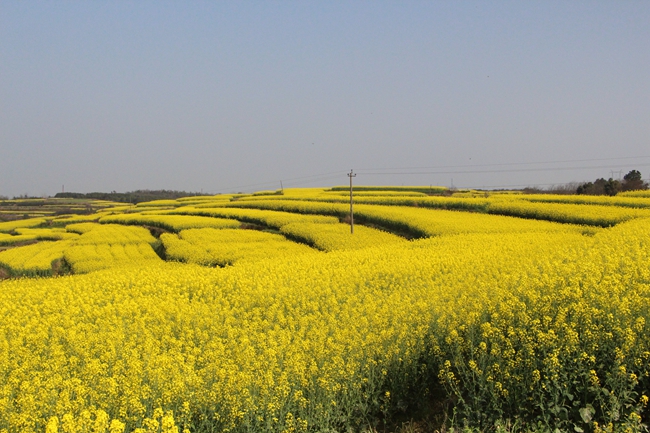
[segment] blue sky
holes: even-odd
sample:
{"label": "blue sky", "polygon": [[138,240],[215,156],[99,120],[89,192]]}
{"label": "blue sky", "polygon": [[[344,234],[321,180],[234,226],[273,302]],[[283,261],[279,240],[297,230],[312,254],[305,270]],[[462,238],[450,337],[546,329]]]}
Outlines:
{"label": "blue sky", "polygon": [[0,195],[52,195],[61,190],[81,192],[146,189],[169,189],[210,192],[250,191],[295,186],[329,186],[347,183],[346,172],[355,168],[358,184],[430,185],[469,187],[527,186],[590,180],[636,169],[650,179],[650,2],[644,1],[392,1],[85,2],[23,2],[7,0],[0,3]]}

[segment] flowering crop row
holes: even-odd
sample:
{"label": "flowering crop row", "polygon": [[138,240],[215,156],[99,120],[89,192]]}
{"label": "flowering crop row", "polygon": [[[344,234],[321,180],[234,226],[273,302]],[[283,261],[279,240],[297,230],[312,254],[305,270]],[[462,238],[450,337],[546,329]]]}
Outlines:
{"label": "flowering crop row", "polygon": [[[400,192],[419,192],[427,194],[447,192],[448,188],[439,186],[353,186],[353,192],[364,192],[368,191],[387,192],[391,192],[395,191]],[[349,187],[345,186],[338,186],[330,188],[333,191],[344,191],[349,190]]]}
{"label": "flowering crop row", "polygon": [[498,200],[490,203],[487,211],[491,213],[543,220],[555,221],[563,223],[584,224],[595,226],[608,227],[635,218],[650,218],[650,208],[634,208],[614,206],[575,204],[568,204],[533,202],[521,200]]}
{"label": "flowering crop row", "polygon": [[164,199],[162,200],[157,200],[145,202],[141,202],[137,204],[136,203],[136,207],[174,207],[179,205],[178,201],[174,199]]}
{"label": "flowering crop row", "polygon": [[145,225],[157,227],[174,232],[178,232],[185,229],[194,228],[236,228],[241,225],[237,220],[219,218],[196,216],[174,215],[143,215],[136,212],[131,214],[122,214],[107,216],[100,219],[99,222],[103,224],[111,223],[115,224],[132,225]]}
{"label": "flowering crop row", "polygon": [[645,199],[641,196],[625,196],[621,194],[614,196],[571,195],[534,194],[536,195],[519,195],[516,197],[520,200],[543,203],[583,204],[607,206],[614,206],[636,208],[650,208],[650,200]]}
{"label": "flowering crop row", "polygon": [[63,257],[75,273],[85,273],[108,268],[130,264],[140,263],[144,265],[160,261],[160,258],[153,249],[160,242],[152,236],[149,231],[141,227],[125,226],[113,224],[79,223],[66,227],[70,231],[75,231],[82,234],[64,249]]}
{"label": "flowering crop row", "polygon": [[[372,191],[360,190],[362,191],[353,190],[354,197],[375,197],[379,196],[384,197],[425,197],[428,195],[422,192],[410,191]],[[349,191],[334,190],[336,191],[323,191],[316,196],[320,197],[349,197]]]}
{"label": "flowering crop row", "polygon": [[289,241],[281,235],[251,230],[224,229],[220,230],[207,228],[203,229],[190,229],[181,231],[179,235],[167,234],[160,235],[165,248],[168,259],[207,266],[223,266],[245,261],[253,261],[275,257],[283,257],[308,253],[312,255],[315,251],[307,246]]}
{"label": "flowering crop row", "polygon": [[103,216],[110,215],[113,211],[105,211],[93,214],[85,215],[69,215],[58,217],[53,218],[51,221],[51,225],[59,227],[67,227],[68,225],[80,223],[94,222]]}
{"label": "flowering crop row", "polygon": [[22,275],[33,276],[48,276],[52,275],[52,265],[54,261],[62,259],[64,250],[71,245],[69,241],[65,242],[42,242],[0,252],[0,265],[8,269],[11,275],[18,276]]}
{"label": "flowering crop row", "polygon": [[305,215],[287,212],[282,212],[269,210],[221,207],[217,208],[189,207],[182,207],[169,213],[185,215],[199,215],[217,218],[233,218],[244,222],[266,226],[273,228],[278,229],[285,225],[293,223],[337,224],[339,222],[338,218],[330,216],[312,215]]}
{"label": "flowering crop row", "polygon": [[0,222],[0,233],[9,233],[13,231],[18,228],[22,228],[37,227],[42,225],[47,222],[47,218],[31,218],[29,219],[16,220],[14,221]]}
{"label": "flowering crop row", "polygon": [[618,197],[625,197],[646,198],[650,198],[650,190],[637,190],[633,191],[628,191],[617,194]]}
{"label": "flowering crop row", "polygon": [[[42,217],[51,215],[56,211],[45,210],[41,210],[37,211],[33,210],[29,209],[31,210],[26,214],[30,217]],[[4,214],[9,215],[16,215],[16,210],[0,210],[0,215]]]}
{"label": "flowering crop row", "polygon": [[39,240],[67,240],[76,238],[79,236],[75,233],[67,232],[64,228],[18,228],[14,231],[20,235],[29,235],[34,237]]}
{"label": "flowering crop row", "polygon": [[363,226],[358,226],[354,228],[354,236],[350,235],[350,226],[343,224],[296,223],[290,223],[281,227],[280,232],[289,238],[307,244],[324,251],[330,251],[356,249],[374,247],[387,244],[398,244],[407,242],[403,238],[383,231]]}
{"label": "flowering crop row", "polygon": [[[503,233],[545,231],[584,232],[592,232],[596,230],[576,225],[560,224],[544,221],[535,221],[505,216],[463,212],[454,212],[435,209],[427,209],[410,207],[369,205],[357,205],[354,209],[356,219],[392,230],[407,232],[419,237],[464,233],[482,233],[499,232]],[[265,201],[239,201],[231,203],[227,206],[238,207],[279,210],[289,212],[334,215],[341,217],[348,216],[349,208],[346,204],[307,201],[271,200]]]}
{"label": "flowering crop row", "polygon": [[[354,203],[363,204],[383,205],[394,206],[410,206],[431,208],[438,209],[461,210],[483,212],[487,210],[490,201],[482,197],[468,198],[446,197],[435,196],[431,197],[427,196],[364,195],[354,195]],[[320,193],[306,196],[300,196],[290,195],[279,197],[273,197],[274,202],[283,200],[290,201],[310,202],[349,203],[349,196]],[[262,197],[253,196],[240,199],[237,203],[253,201],[268,201],[270,197]]]}
{"label": "flowering crop row", "polygon": [[234,196],[230,194],[222,194],[220,195],[196,196],[183,197],[175,200],[179,202],[185,204],[195,202],[218,201],[227,200],[225,201],[229,200]]}
{"label": "flowering crop row", "polygon": [[83,234],[102,227],[98,223],[94,222],[80,222],[78,223],[69,224],[65,226],[66,231],[71,232],[69,233]]}
{"label": "flowering crop row", "polygon": [[113,268],[118,266],[131,265],[138,263],[142,265],[147,265],[151,262],[159,262],[160,258],[149,244],[145,243],[116,244],[104,243],[97,244],[91,243],[85,244],[74,244],[64,249],[63,257],[75,273],[79,274],[91,272],[103,269]]}
{"label": "flowering crop row", "polygon": [[11,235],[4,233],[0,233],[0,246],[9,246],[31,241],[36,241],[37,237],[34,235]]}
{"label": "flowering crop row", "polygon": [[149,231],[141,227],[126,226],[115,224],[78,223],[67,227],[68,230],[83,230],[83,234],[75,241],[75,245],[92,244],[126,244],[145,243],[153,245],[158,241],[153,237]]}
{"label": "flowering crop row", "polygon": [[[642,197],[632,197],[541,195],[503,194],[481,195],[468,197],[457,195],[448,197],[438,196],[393,196],[384,194],[373,196],[355,195],[355,203],[364,204],[423,207],[436,209],[463,210],[567,223],[608,226],[631,219],[650,216],[650,202]],[[314,190],[311,194],[289,195],[273,198],[274,201],[289,200],[302,202],[309,201],[339,203],[349,202],[348,196]],[[268,201],[269,197],[242,197],[237,203],[252,201]]]}

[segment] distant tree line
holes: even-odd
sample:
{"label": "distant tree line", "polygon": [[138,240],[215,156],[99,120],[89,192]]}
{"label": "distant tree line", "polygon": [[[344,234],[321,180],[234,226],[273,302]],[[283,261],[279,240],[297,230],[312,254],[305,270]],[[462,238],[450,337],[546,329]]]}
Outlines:
{"label": "distant tree line", "polygon": [[576,190],[576,194],[593,195],[608,195],[613,196],[622,191],[643,190],[648,189],[648,183],[643,180],[640,172],[636,170],[632,170],[624,176],[622,181],[616,180],[610,178],[607,180],[600,178],[593,182],[588,182],[580,185]]}
{"label": "distant tree line", "polygon": [[[42,199],[45,197],[41,196],[34,196],[27,194],[20,194],[22,195],[14,196],[13,196],[12,200],[16,200],[20,199],[20,200],[24,199],[28,199],[32,200],[37,199]],[[8,200],[8,197],[3,196],[2,195],[3,199]]]}
{"label": "distant tree line", "polygon": [[109,193],[99,192],[84,193],[66,192],[56,193],[55,198],[89,199],[102,200],[135,204],[142,202],[165,199],[175,199],[183,197],[202,195],[199,193],[195,193],[182,191],[168,190],[137,190],[130,192],[120,193],[113,191]]}

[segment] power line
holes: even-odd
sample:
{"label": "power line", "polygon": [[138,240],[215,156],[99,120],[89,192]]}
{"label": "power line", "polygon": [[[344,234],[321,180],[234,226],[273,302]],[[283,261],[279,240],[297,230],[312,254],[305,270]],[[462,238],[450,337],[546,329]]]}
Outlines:
{"label": "power line", "polygon": [[[563,160],[500,163],[492,164],[458,165],[446,165],[427,167],[375,168],[358,169],[357,174],[364,176],[377,175],[381,176],[396,175],[475,174],[559,171],[599,169],[607,169],[611,171],[612,167],[620,168],[622,163],[613,163],[617,161],[638,160],[650,158],[650,156],[632,156],[632,157],[598,158]],[[325,173],[282,179],[282,183],[295,187],[319,181],[339,178],[348,172],[342,171]],[[553,164],[561,164],[587,162],[595,162],[598,161],[608,161],[612,163],[608,165],[575,166],[563,167],[536,167],[474,170],[451,170],[455,169],[523,166]],[[208,191],[210,193],[240,191],[247,189],[274,185],[278,185],[278,180],[221,188]],[[486,188],[511,187],[527,185],[503,185],[501,186],[482,186]],[[650,163],[635,163],[635,167],[648,167]],[[541,184],[531,185],[527,186],[552,185],[557,184]],[[410,170],[435,170],[433,171],[408,171]]]}
{"label": "power line", "polygon": [[[489,170],[464,170],[442,171],[401,172],[380,172],[382,171],[358,173],[364,175],[412,175],[435,174],[472,174],[495,173],[503,173],[526,172],[537,171],[535,172],[550,171],[583,170],[588,169],[600,169],[605,168],[610,169],[613,165],[604,165],[600,166],[584,166],[562,167],[531,168],[513,169]],[[650,166],[650,162],[643,164],[635,164],[635,166],[642,166],[640,167]]]}
{"label": "power line", "polygon": [[[517,188],[551,186],[556,186],[567,185],[567,183],[541,183],[533,184],[527,183],[529,184],[519,184],[497,185],[488,185],[474,186],[476,185],[459,187],[459,189],[479,189],[500,188]],[[578,183],[580,182],[575,182]]]}
{"label": "power line", "polygon": [[[335,172],[326,173],[283,179],[282,182],[289,185],[304,184],[310,182],[338,178],[347,172],[339,171]],[[250,188],[273,185],[277,185],[279,181],[278,180],[265,182],[228,187],[211,190],[209,191],[212,193],[227,191],[238,191]],[[305,180],[307,182],[297,182],[295,181]]]}
{"label": "power line", "polygon": [[307,180],[298,182],[292,182],[293,185],[304,185],[313,182],[322,180],[333,179],[337,179],[341,177],[343,172],[342,172],[335,175],[324,175],[316,177],[316,176],[313,177]]}
{"label": "power line", "polygon": [[608,161],[630,160],[634,159],[634,160],[650,158],[650,156],[634,156],[632,157],[602,158],[579,159],[569,160],[543,161],[533,162],[519,162],[487,164],[476,164],[454,165],[448,165],[424,167],[411,167],[389,168],[374,168],[358,169],[357,172],[362,171],[399,170],[414,170],[437,169],[463,168],[474,167],[492,167],[507,166],[528,165],[551,164],[557,164],[583,162]]}

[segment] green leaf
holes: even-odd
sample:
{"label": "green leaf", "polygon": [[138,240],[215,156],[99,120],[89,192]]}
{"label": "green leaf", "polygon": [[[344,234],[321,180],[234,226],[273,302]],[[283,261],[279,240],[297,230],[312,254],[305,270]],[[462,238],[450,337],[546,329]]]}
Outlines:
{"label": "green leaf", "polygon": [[595,413],[595,409],[591,405],[587,405],[586,407],[580,409],[579,412],[583,421],[586,423],[589,423]]}

